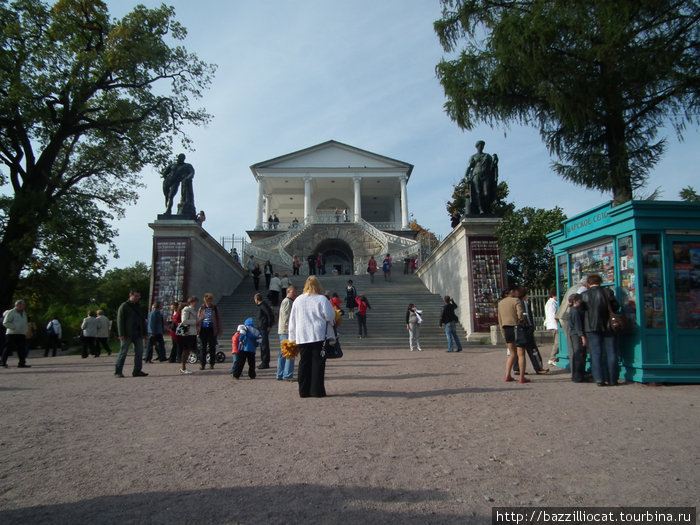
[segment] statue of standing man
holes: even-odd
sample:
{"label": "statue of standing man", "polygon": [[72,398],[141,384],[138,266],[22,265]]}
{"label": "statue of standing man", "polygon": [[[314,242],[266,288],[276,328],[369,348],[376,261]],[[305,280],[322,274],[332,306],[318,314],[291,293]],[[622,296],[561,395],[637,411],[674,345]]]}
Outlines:
{"label": "statue of standing man", "polygon": [[177,214],[189,217],[193,219],[197,216],[194,201],[192,181],[194,176],[194,169],[192,165],[184,162],[186,157],[183,153],[177,156],[177,161],[169,166],[162,174],[163,179],[163,191],[165,198],[166,210],[164,215],[171,215],[175,196],[181,184],[180,195],[181,199],[177,209]]}
{"label": "statue of standing man", "polygon": [[470,157],[468,167],[465,174],[465,178],[468,183],[469,193],[467,197],[467,206],[466,213],[470,215],[491,215],[491,206],[496,199],[496,191],[498,180],[498,158],[496,154],[492,156],[482,151],[486,143],[480,139],[476,144],[477,153]]}

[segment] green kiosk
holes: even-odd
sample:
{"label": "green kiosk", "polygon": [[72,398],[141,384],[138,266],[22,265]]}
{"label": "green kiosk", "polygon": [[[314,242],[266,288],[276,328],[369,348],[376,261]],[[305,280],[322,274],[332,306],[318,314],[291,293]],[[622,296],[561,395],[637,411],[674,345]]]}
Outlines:
{"label": "green kiosk", "polygon": [[[563,229],[548,235],[556,257],[558,297],[562,297],[569,287],[578,285],[588,274],[597,273],[603,278],[604,286],[611,286],[632,328],[628,333],[615,337],[621,360],[621,378],[637,382],[700,383],[700,203],[665,201],[631,201],[615,207],[609,202],[562,222]],[[567,342],[560,328],[560,366],[568,365],[569,359]]]}

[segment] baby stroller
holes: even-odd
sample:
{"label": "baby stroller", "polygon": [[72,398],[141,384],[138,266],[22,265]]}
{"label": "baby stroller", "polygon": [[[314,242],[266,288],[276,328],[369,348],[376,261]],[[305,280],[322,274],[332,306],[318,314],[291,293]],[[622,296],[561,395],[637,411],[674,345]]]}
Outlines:
{"label": "baby stroller", "polygon": [[[197,342],[197,353],[190,352],[188,359],[188,363],[192,364],[196,364],[199,360],[199,356],[201,352],[201,342],[198,337]],[[216,363],[222,363],[226,361],[226,357],[225,353],[219,350],[218,351],[219,345],[217,341],[216,348],[215,359]],[[210,356],[207,352],[206,359],[206,364],[210,364]]]}

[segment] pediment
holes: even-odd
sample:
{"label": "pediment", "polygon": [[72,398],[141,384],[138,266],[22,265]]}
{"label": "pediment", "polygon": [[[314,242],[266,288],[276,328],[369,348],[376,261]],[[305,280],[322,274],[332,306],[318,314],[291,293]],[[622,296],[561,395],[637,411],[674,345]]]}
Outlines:
{"label": "pediment", "polygon": [[316,169],[327,168],[340,169],[344,168],[393,169],[410,172],[413,166],[409,164],[332,140],[320,144],[275,158],[255,164],[250,168],[254,172],[259,169],[268,170],[300,169],[305,168]]}

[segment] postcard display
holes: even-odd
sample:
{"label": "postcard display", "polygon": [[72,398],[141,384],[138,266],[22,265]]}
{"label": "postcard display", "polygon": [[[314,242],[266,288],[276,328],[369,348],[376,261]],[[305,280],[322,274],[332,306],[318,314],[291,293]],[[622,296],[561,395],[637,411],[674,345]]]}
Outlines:
{"label": "postcard display", "polygon": [[469,239],[469,249],[471,265],[473,300],[473,324],[475,332],[488,332],[491,325],[498,324],[497,307],[499,292],[503,288],[501,255],[496,238],[482,237]]}
{"label": "postcard display", "polygon": [[186,273],[186,266],[189,244],[189,239],[158,238],[154,240],[154,269],[153,302],[157,301],[166,307],[173,302],[181,302],[185,300]]}
{"label": "postcard display", "polygon": [[674,241],[672,246],[673,254],[673,264],[676,298],[676,306],[677,328],[683,330],[700,330],[700,242],[694,242]]}

